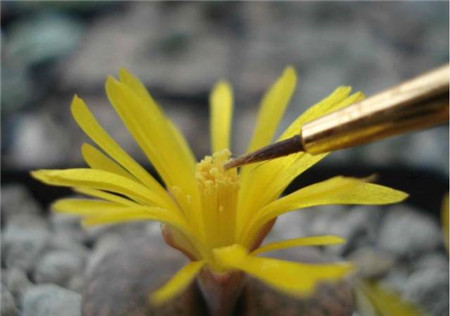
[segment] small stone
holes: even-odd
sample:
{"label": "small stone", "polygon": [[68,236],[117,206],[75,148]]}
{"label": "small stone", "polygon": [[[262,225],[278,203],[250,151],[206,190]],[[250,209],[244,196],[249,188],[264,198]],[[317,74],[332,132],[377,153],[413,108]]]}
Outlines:
{"label": "small stone", "polygon": [[34,15],[26,19],[20,19],[15,23],[11,25],[5,45],[6,51],[6,55],[24,64],[31,65],[50,61],[56,58],[65,56],[72,52],[78,43],[82,30],[82,24],[70,16],[53,13],[43,10],[48,13]]}
{"label": "small stone", "polygon": [[89,250],[84,244],[80,243],[79,239],[75,237],[71,232],[59,231],[53,234],[48,246],[49,250],[62,250],[75,253],[81,256],[86,256]]}
{"label": "small stone", "polygon": [[27,290],[32,284],[28,278],[25,272],[19,268],[13,267],[4,272],[5,279],[5,284],[7,288],[16,299],[20,297],[26,289]]}
{"label": "small stone", "polygon": [[325,316],[329,315],[338,316],[348,316],[353,310],[353,302],[351,288],[350,284],[345,279],[339,282],[319,284],[312,295],[303,299],[297,299],[279,292],[267,286],[261,282],[251,277],[247,280],[243,299],[241,306],[242,312],[237,315],[256,316],[301,315],[306,316]]}
{"label": "small stone", "polygon": [[392,268],[382,281],[382,285],[383,284],[388,288],[400,293],[403,293],[405,289],[405,285],[410,275],[410,273],[405,265],[401,265],[397,264],[393,270]]}
{"label": "small stone", "polygon": [[11,185],[6,185],[2,187],[1,198],[1,209],[2,219],[6,224],[9,218],[18,214],[29,214],[38,215],[42,213],[41,209],[37,203],[32,197],[26,188],[21,185],[13,184]]}
{"label": "small stone", "polygon": [[379,231],[378,246],[382,249],[393,252],[400,257],[413,257],[433,250],[442,245],[442,235],[439,225],[430,217],[411,208],[404,205],[398,205],[390,208],[384,218]]}
{"label": "small stone", "polygon": [[87,263],[86,272],[88,275],[92,268],[96,266],[99,262],[103,260],[104,256],[118,247],[122,241],[121,235],[113,234],[108,234],[101,237],[95,245],[93,252],[90,256]]}
{"label": "small stone", "polygon": [[146,234],[146,230],[147,228],[148,222],[143,221],[141,222],[132,222],[116,224],[98,226],[87,229],[86,233],[89,239],[94,242],[100,239],[106,235],[114,234],[123,238],[129,238],[138,237]]}
{"label": "small stone", "polygon": [[412,302],[418,303],[420,307],[431,316],[447,316],[449,308],[449,277],[448,270],[446,271],[431,269],[416,271],[408,280],[405,286],[404,298]]}
{"label": "small stone", "polygon": [[[4,62],[2,69],[2,106],[1,110],[3,115],[8,114],[13,115],[26,106],[32,96],[31,92],[33,87],[31,77],[29,73],[24,65],[12,65]],[[11,133],[11,130],[6,129],[6,133]],[[5,119],[5,125],[8,126]]]}
{"label": "small stone", "polygon": [[446,271],[448,268],[449,263],[448,258],[444,253],[435,252],[426,255],[418,260],[413,262],[415,270],[419,270],[430,269]]}
{"label": "small stone", "polygon": [[183,306],[183,299],[174,300],[173,304],[169,304],[156,308],[151,306],[148,298],[151,292],[163,285],[169,278],[185,264],[186,260],[181,253],[163,244],[160,239],[142,237],[129,240],[120,239],[115,243],[113,238],[106,239],[99,250],[103,254],[92,262],[86,276],[86,282],[83,289],[83,316],[90,316],[104,315],[113,316],[131,315],[135,316],[158,315],[182,315],[188,306]]}
{"label": "small stone", "polygon": [[353,262],[356,266],[359,275],[365,278],[375,278],[380,277],[386,274],[395,265],[395,260],[392,255],[388,253],[368,247],[358,249],[349,256],[348,259]]}
{"label": "small stone", "polygon": [[23,316],[81,316],[81,295],[72,291],[64,289],[55,285],[38,285],[27,290],[24,294],[22,302]]}
{"label": "small stone", "polygon": [[2,250],[4,254],[4,258],[6,267],[17,267],[22,269],[25,271],[30,271],[32,267],[44,251],[49,239],[50,235],[46,224],[41,217],[33,216],[25,214],[20,214],[13,217],[5,228],[2,238]]}
{"label": "small stone", "polygon": [[68,283],[67,288],[75,292],[80,293],[82,292],[82,289],[84,285],[84,277],[81,275],[75,275],[77,276],[73,276]]}
{"label": "small stone", "polygon": [[[25,113],[18,117],[14,138],[7,156],[5,156],[5,162],[11,167],[24,169],[45,168],[50,168],[56,165],[62,165],[66,163],[72,151],[71,142],[67,141],[70,137],[69,132],[63,122],[57,121],[52,112],[42,110],[36,111],[31,114]],[[39,143],[39,146],[34,145]]]}
{"label": "small stone", "polygon": [[1,304],[0,311],[0,315],[5,316],[18,316],[19,314],[19,310],[17,309],[13,295],[9,292],[3,289],[1,291],[1,301],[0,299]]}
{"label": "small stone", "polygon": [[34,277],[37,283],[51,283],[59,285],[66,288],[71,278],[82,273],[85,259],[78,254],[66,251],[55,251],[46,254],[38,263],[35,272]]}

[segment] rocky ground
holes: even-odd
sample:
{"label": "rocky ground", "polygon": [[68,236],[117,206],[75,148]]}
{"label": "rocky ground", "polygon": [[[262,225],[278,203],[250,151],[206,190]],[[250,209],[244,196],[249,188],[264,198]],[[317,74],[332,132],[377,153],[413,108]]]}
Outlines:
{"label": "rocky ground", "polygon": [[[1,316],[42,316],[81,315],[82,291],[84,283],[93,281],[85,278],[113,250],[117,251],[125,241],[135,238],[148,238],[151,242],[145,246],[151,249],[162,249],[158,255],[166,263],[158,267],[158,260],[154,259],[151,269],[157,277],[155,283],[161,283],[160,278],[166,278],[184,262],[182,256],[165,246],[160,238],[159,225],[151,222],[132,223],[82,230],[76,218],[44,212],[22,185],[3,186],[1,207],[2,222],[1,245],[2,253]],[[354,261],[359,266],[361,276],[376,277],[385,286],[399,293],[405,299],[415,304],[431,316],[446,316],[449,308],[448,255],[444,247],[440,223],[422,211],[406,205],[396,205],[381,208],[368,206],[315,208],[296,212],[280,217],[267,240],[277,240],[309,235],[336,234],[349,240],[345,245],[325,248],[325,253]],[[298,258],[298,250],[293,249],[271,254],[275,257]],[[138,265],[130,259],[128,266]]]}

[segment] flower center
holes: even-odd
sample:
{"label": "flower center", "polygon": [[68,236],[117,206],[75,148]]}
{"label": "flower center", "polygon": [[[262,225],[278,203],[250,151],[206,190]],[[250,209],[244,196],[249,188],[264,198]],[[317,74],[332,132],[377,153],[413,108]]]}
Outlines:
{"label": "flower center", "polygon": [[230,152],[226,149],[213,153],[213,156],[207,156],[200,162],[196,165],[196,177],[197,183],[201,196],[202,219],[205,232],[207,246],[211,251],[215,248],[230,245],[234,243],[234,237],[236,217],[236,210],[239,188],[239,178],[236,169],[225,171],[222,164],[229,159]]}

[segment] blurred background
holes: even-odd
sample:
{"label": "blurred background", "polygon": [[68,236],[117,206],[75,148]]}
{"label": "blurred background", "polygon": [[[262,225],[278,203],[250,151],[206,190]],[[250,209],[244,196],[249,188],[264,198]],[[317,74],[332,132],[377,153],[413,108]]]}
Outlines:
{"label": "blurred background", "polygon": [[[147,168],[152,169],[109,105],[104,92],[104,83],[107,75],[116,75],[120,67],[126,67],[141,79],[169,116],[181,128],[199,159],[209,153],[208,92],[219,79],[228,79],[234,88],[235,106],[233,125],[233,154],[243,153],[251,134],[260,99],[266,89],[281,73],[286,66],[293,65],[298,73],[298,89],[283,121],[280,131],[311,105],[328,95],[337,86],[348,85],[369,95],[449,62],[449,5],[447,1],[381,2],[137,2],[82,1],[55,2],[33,1],[1,1],[1,8],[1,145],[3,197],[13,210],[26,193],[41,207],[70,191],[46,187],[30,179],[28,170],[40,168],[65,168],[83,165],[79,148],[87,139],[71,118],[69,106],[74,93],[80,95],[115,139]],[[439,265],[448,262],[440,236],[440,215],[443,196],[448,190],[449,160],[449,129],[446,125],[356,148],[334,153],[294,183],[291,189],[339,174],[354,176],[378,175],[378,182],[409,192],[411,197],[399,213],[406,212],[405,229],[425,220],[430,225],[424,239],[432,244],[414,253],[422,255],[425,250],[440,258]],[[384,237],[386,252],[393,251],[391,241],[400,238],[401,227],[384,227],[382,222],[377,222]],[[403,271],[391,281],[399,286],[412,274]],[[440,308],[448,307],[448,283],[447,279],[447,298]],[[397,246],[402,253],[407,242]],[[355,227],[367,221],[364,216]],[[431,315],[444,315],[432,310]],[[328,227],[326,222],[315,226]]]}

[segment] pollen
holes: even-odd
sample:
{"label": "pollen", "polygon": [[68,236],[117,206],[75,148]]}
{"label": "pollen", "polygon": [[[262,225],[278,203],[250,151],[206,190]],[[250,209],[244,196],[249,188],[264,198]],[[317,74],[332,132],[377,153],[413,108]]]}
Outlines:
{"label": "pollen", "polygon": [[234,230],[236,218],[236,211],[239,189],[239,177],[235,169],[226,171],[223,167],[224,162],[229,159],[230,152],[226,149],[214,153],[212,156],[207,156],[200,162],[196,165],[196,181],[200,192],[203,222],[203,226],[205,231],[206,241],[210,249],[227,246],[234,243]]}

